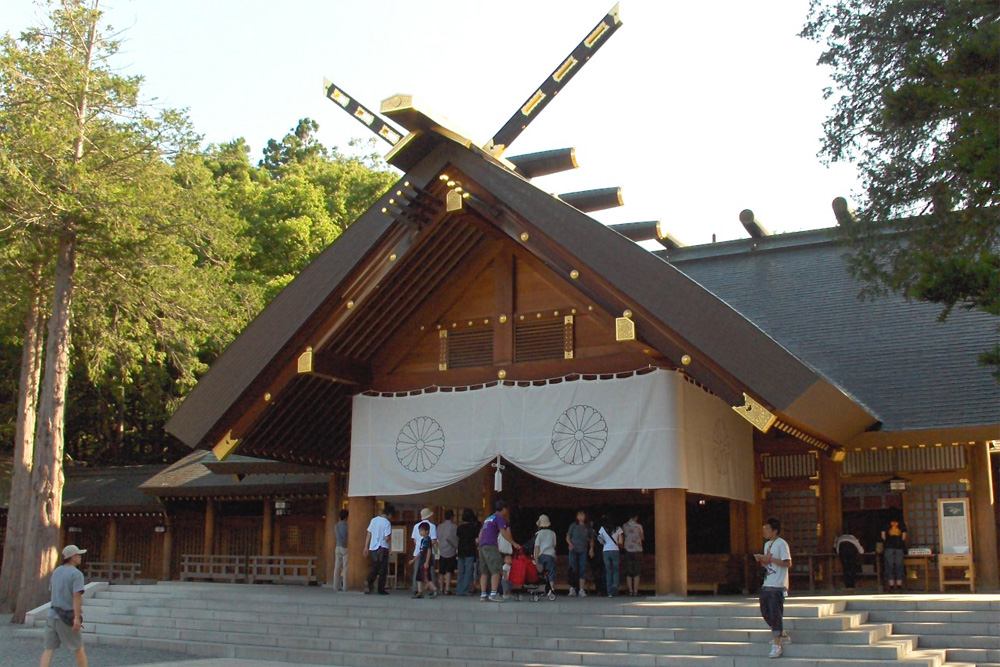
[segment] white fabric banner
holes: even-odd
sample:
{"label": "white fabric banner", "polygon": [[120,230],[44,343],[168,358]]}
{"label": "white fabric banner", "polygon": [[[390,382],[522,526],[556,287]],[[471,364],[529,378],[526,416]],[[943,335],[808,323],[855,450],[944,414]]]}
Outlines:
{"label": "white fabric banner", "polygon": [[397,496],[423,493],[452,484],[482,469],[499,456],[531,474],[551,482],[585,489],[685,488],[696,492],[753,501],[752,439],[749,425],[727,406],[671,371],[655,371],[641,375],[603,380],[560,381],[539,386],[498,385],[477,390],[443,391],[403,397],[355,396],[353,402],[351,457],[349,492],[351,496]]}

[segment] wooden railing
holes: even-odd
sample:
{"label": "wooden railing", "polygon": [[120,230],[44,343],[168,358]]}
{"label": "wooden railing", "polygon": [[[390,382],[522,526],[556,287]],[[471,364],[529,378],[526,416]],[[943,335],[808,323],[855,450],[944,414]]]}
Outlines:
{"label": "wooden railing", "polygon": [[309,585],[317,582],[316,571],[316,558],[301,556],[249,556],[248,579],[249,583],[289,583]]}
{"label": "wooden railing", "polygon": [[235,583],[247,580],[247,571],[246,558],[242,556],[224,555],[202,555],[184,554],[182,557],[180,577],[182,581],[221,581]]}
{"label": "wooden railing", "polygon": [[107,562],[91,562],[84,565],[84,570],[87,577],[92,581],[105,581],[111,583],[121,583],[134,584],[143,566],[139,563]]}

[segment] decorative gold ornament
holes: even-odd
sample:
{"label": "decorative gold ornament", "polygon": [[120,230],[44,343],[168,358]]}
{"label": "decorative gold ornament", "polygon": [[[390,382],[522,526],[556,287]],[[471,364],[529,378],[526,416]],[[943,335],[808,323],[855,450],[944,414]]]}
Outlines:
{"label": "decorative gold ornament", "polygon": [[483,324],[486,325],[488,325],[490,322],[491,321],[487,318],[483,320]]}
{"label": "decorative gold ornament", "polygon": [[626,309],[623,313],[623,317],[631,319],[633,315],[632,311],[628,309]]}
{"label": "decorative gold ornament", "polygon": [[442,174],[439,176],[439,180],[443,181],[447,181],[450,180],[449,176],[446,174]]}
{"label": "decorative gold ornament", "polygon": [[523,242],[527,242],[530,238],[529,233],[525,232],[522,232],[520,236],[521,241]]}
{"label": "decorative gold ornament", "polygon": [[348,309],[352,309],[353,308],[355,304],[353,300],[349,300],[346,304],[346,308]]}
{"label": "decorative gold ornament", "polygon": [[397,254],[395,253],[391,253],[389,257],[389,261],[392,262],[396,261],[397,257]]}
{"label": "decorative gold ornament", "polygon": [[312,372],[313,366],[313,349],[311,346],[306,348],[304,352],[298,357],[297,364],[297,373],[301,374]]}
{"label": "decorative gold ornament", "polygon": [[506,323],[508,318],[505,314],[501,314],[499,317],[499,321],[502,325]]}
{"label": "decorative gold ornament", "polygon": [[579,278],[579,271],[575,269],[573,269],[569,274],[571,278],[575,280]]}
{"label": "decorative gold ornament", "polygon": [[506,378],[507,374],[506,370],[502,369],[500,369],[497,374],[498,378],[502,380]]}
{"label": "decorative gold ornament", "polygon": [[213,453],[218,461],[223,461],[234,452],[240,443],[240,439],[233,438],[231,429],[223,437],[212,449]]}
{"label": "decorative gold ornament", "polygon": [[472,327],[474,323],[471,319],[469,322],[468,320],[468,326]]}
{"label": "decorative gold ornament", "polygon": [[270,392],[265,392],[264,397],[264,401],[269,403],[272,398],[272,396]]}
{"label": "decorative gold ornament", "polygon": [[682,355],[681,360],[682,365],[687,366],[691,364],[692,360],[691,356],[687,354],[683,354],[685,355]]}
{"label": "decorative gold ornament", "polygon": [[767,432],[777,419],[777,417],[744,392],[744,405],[740,406],[733,406],[733,409],[762,432]]}
{"label": "decorative gold ornament", "polygon": [[634,322],[626,316],[622,317],[616,318],[616,341],[620,342],[633,341],[636,339]]}

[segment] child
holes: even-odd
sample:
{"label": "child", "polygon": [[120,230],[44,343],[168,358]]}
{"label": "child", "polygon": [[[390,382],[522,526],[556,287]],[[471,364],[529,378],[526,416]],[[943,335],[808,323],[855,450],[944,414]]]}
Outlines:
{"label": "child", "polygon": [[418,556],[410,561],[411,565],[416,562],[415,571],[417,582],[417,591],[413,594],[413,598],[423,598],[423,589],[425,585],[430,592],[429,598],[436,598],[437,590],[432,577],[434,561],[429,525],[425,522],[418,525],[420,538]]}
{"label": "child", "polygon": [[512,588],[510,581],[510,572],[513,561],[513,548],[510,542],[501,535],[498,538],[498,548],[503,558],[501,585],[502,599],[507,601],[510,597]]}
{"label": "child", "polygon": [[533,555],[538,568],[546,583],[546,593],[553,591],[556,558],[556,534],[551,529],[551,524],[547,515],[541,514],[536,523],[538,530],[535,537]]}

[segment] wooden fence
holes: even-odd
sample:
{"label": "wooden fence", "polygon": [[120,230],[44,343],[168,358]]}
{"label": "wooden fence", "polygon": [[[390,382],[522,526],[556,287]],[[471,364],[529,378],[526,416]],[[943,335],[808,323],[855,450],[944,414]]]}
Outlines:
{"label": "wooden fence", "polygon": [[108,562],[89,562],[84,565],[84,574],[92,581],[98,581],[114,583],[134,584],[142,569],[142,563]]}

